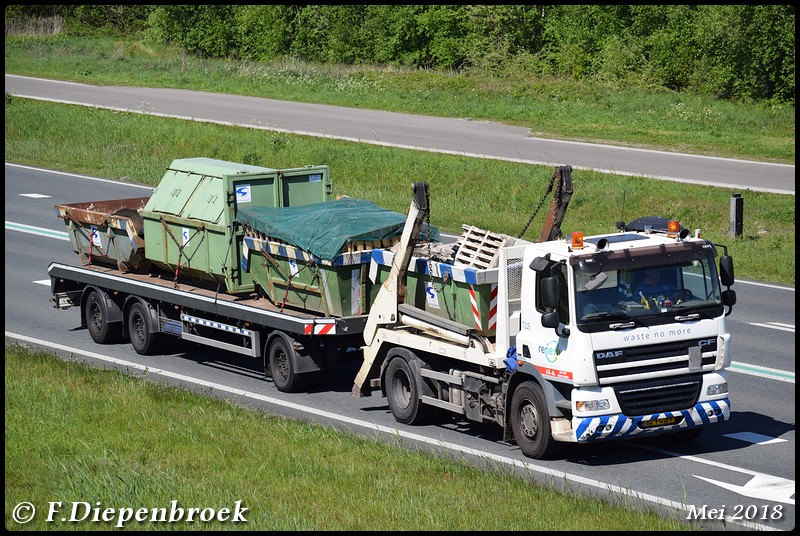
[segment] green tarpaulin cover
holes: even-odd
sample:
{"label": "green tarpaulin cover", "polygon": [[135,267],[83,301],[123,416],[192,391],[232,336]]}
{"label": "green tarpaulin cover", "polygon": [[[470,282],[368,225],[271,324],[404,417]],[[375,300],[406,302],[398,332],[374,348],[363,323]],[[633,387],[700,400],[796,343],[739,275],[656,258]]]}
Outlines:
{"label": "green tarpaulin cover", "polygon": [[[324,260],[331,261],[340,255],[349,242],[381,240],[401,235],[406,221],[405,215],[383,208],[367,200],[354,198],[342,198],[334,201],[291,207],[268,208],[264,207],[240,207],[236,219],[240,223],[248,226],[274,239],[279,239],[311,253]],[[427,226],[424,222],[419,236],[437,242],[441,240],[439,230],[432,225],[429,236]]]}

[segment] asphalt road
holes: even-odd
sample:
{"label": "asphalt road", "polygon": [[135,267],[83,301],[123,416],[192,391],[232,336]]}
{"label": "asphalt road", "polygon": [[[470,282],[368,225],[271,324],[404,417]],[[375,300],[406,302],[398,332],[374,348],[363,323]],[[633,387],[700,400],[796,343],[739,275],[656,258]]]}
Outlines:
{"label": "asphalt road", "polygon": [[5,92],[21,97],[240,126],[423,150],[552,166],[571,165],[575,170],[590,169],[604,172],[723,187],[742,192],[749,190],[795,195],[795,165],[772,164],[594,144],[532,138],[528,129],[493,123],[302,103],[184,90],[135,87],[105,87],[17,76],[5,74]]}
{"label": "asphalt road", "polygon": [[161,355],[149,357],[137,355],[128,344],[97,346],[80,326],[79,311],[52,308],[47,270],[50,261],[78,263],[66,236],[64,223],[55,216],[53,204],[145,196],[148,189],[140,186],[6,164],[5,171],[5,320],[6,338],[55,353],[172,384],[178,384],[265,411],[318,422],[343,430],[460,457],[479,466],[505,466],[536,482],[575,493],[599,496],[685,518],[703,519],[709,527],[726,529],[789,530],[795,528],[795,457],[794,334],[795,289],[761,282],[737,281],[738,303],[726,321],[733,336],[734,362],[729,373],[732,407],[732,419],[708,430],[692,444],[666,444],[657,440],[569,446],[563,459],[544,461],[529,460],[514,446],[502,443],[498,427],[447,419],[431,426],[411,427],[395,423],[384,398],[353,398],[350,393],[356,369],[347,365],[335,371],[306,393],[283,394],[262,376],[258,360],[179,342]]}

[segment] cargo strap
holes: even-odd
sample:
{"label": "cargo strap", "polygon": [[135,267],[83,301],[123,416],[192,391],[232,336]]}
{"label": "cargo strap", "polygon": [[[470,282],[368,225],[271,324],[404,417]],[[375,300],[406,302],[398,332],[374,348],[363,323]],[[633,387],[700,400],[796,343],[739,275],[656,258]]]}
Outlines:
{"label": "cargo strap", "polygon": [[187,239],[185,243],[178,241],[161,215],[160,221],[166,231],[170,236],[178,248],[178,257],[176,265],[174,282],[176,289],[181,265],[181,260],[184,248],[189,244],[196,234],[205,229],[204,223],[200,225],[191,236]]}
{"label": "cargo strap", "polygon": [[[89,248],[87,264],[91,264],[94,247],[94,243],[92,235],[91,230],[90,231],[87,238],[88,240]],[[75,219],[72,215],[67,212],[64,216],[73,222],[79,231],[80,230],[85,236],[84,228],[82,225],[82,223]],[[98,246],[98,250],[102,253],[102,248]],[[98,230],[100,226],[98,223]],[[105,223],[107,226],[107,220]]]}
{"label": "cargo strap", "polygon": [[[313,273],[311,281],[313,285],[314,280],[319,282],[321,278],[316,262],[307,259],[304,266],[300,267],[297,274],[291,274],[287,277],[280,269],[278,261],[271,256],[262,245],[259,249],[265,259],[264,266],[268,274],[271,266],[286,283],[286,289],[280,304],[280,308],[284,309],[289,292],[292,287],[292,280],[295,276],[300,274],[303,270],[307,268]],[[327,315],[327,305],[323,298],[322,303]]]}

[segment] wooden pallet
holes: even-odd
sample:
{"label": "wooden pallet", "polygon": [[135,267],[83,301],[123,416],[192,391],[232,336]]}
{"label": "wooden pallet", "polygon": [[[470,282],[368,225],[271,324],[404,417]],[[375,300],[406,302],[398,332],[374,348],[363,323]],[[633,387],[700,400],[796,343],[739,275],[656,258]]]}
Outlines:
{"label": "wooden pallet", "polygon": [[487,269],[497,267],[500,249],[514,240],[511,236],[491,232],[467,225],[461,225],[464,231],[459,239],[454,264],[482,269]]}

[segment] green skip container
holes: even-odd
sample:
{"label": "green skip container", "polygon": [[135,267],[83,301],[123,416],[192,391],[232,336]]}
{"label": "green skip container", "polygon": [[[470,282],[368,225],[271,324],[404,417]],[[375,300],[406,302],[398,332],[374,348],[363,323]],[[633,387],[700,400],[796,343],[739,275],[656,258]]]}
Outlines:
{"label": "green skip container", "polygon": [[[240,212],[237,220],[244,232],[241,267],[244,272],[251,274],[258,286],[271,301],[282,308],[289,307],[336,317],[358,316],[368,313],[372,298],[368,273],[373,251],[377,248],[389,248],[399,242],[407,216],[388,210],[364,199],[344,198],[324,203],[296,207],[276,208],[244,208]],[[439,230],[431,227],[431,232],[426,234],[433,240],[439,240]]]}
{"label": "green skip container", "polygon": [[[496,336],[498,268],[480,268],[455,265],[419,257],[412,257],[407,276],[406,303],[445,319],[453,321],[473,329],[479,334],[489,337]],[[389,250],[375,249],[372,254],[369,278],[374,282],[370,287],[373,300],[382,284],[388,279],[395,253]]]}
{"label": "green skip container", "polygon": [[243,207],[284,207],[326,202],[331,199],[332,189],[328,165],[286,169],[275,169],[200,157],[174,160],[167,170],[160,183],[141,212],[143,220],[147,259],[159,268],[184,276],[222,284],[228,293],[252,292],[255,288],[252,276],[240,268],[242,230],[234,223],[239,209]]}

